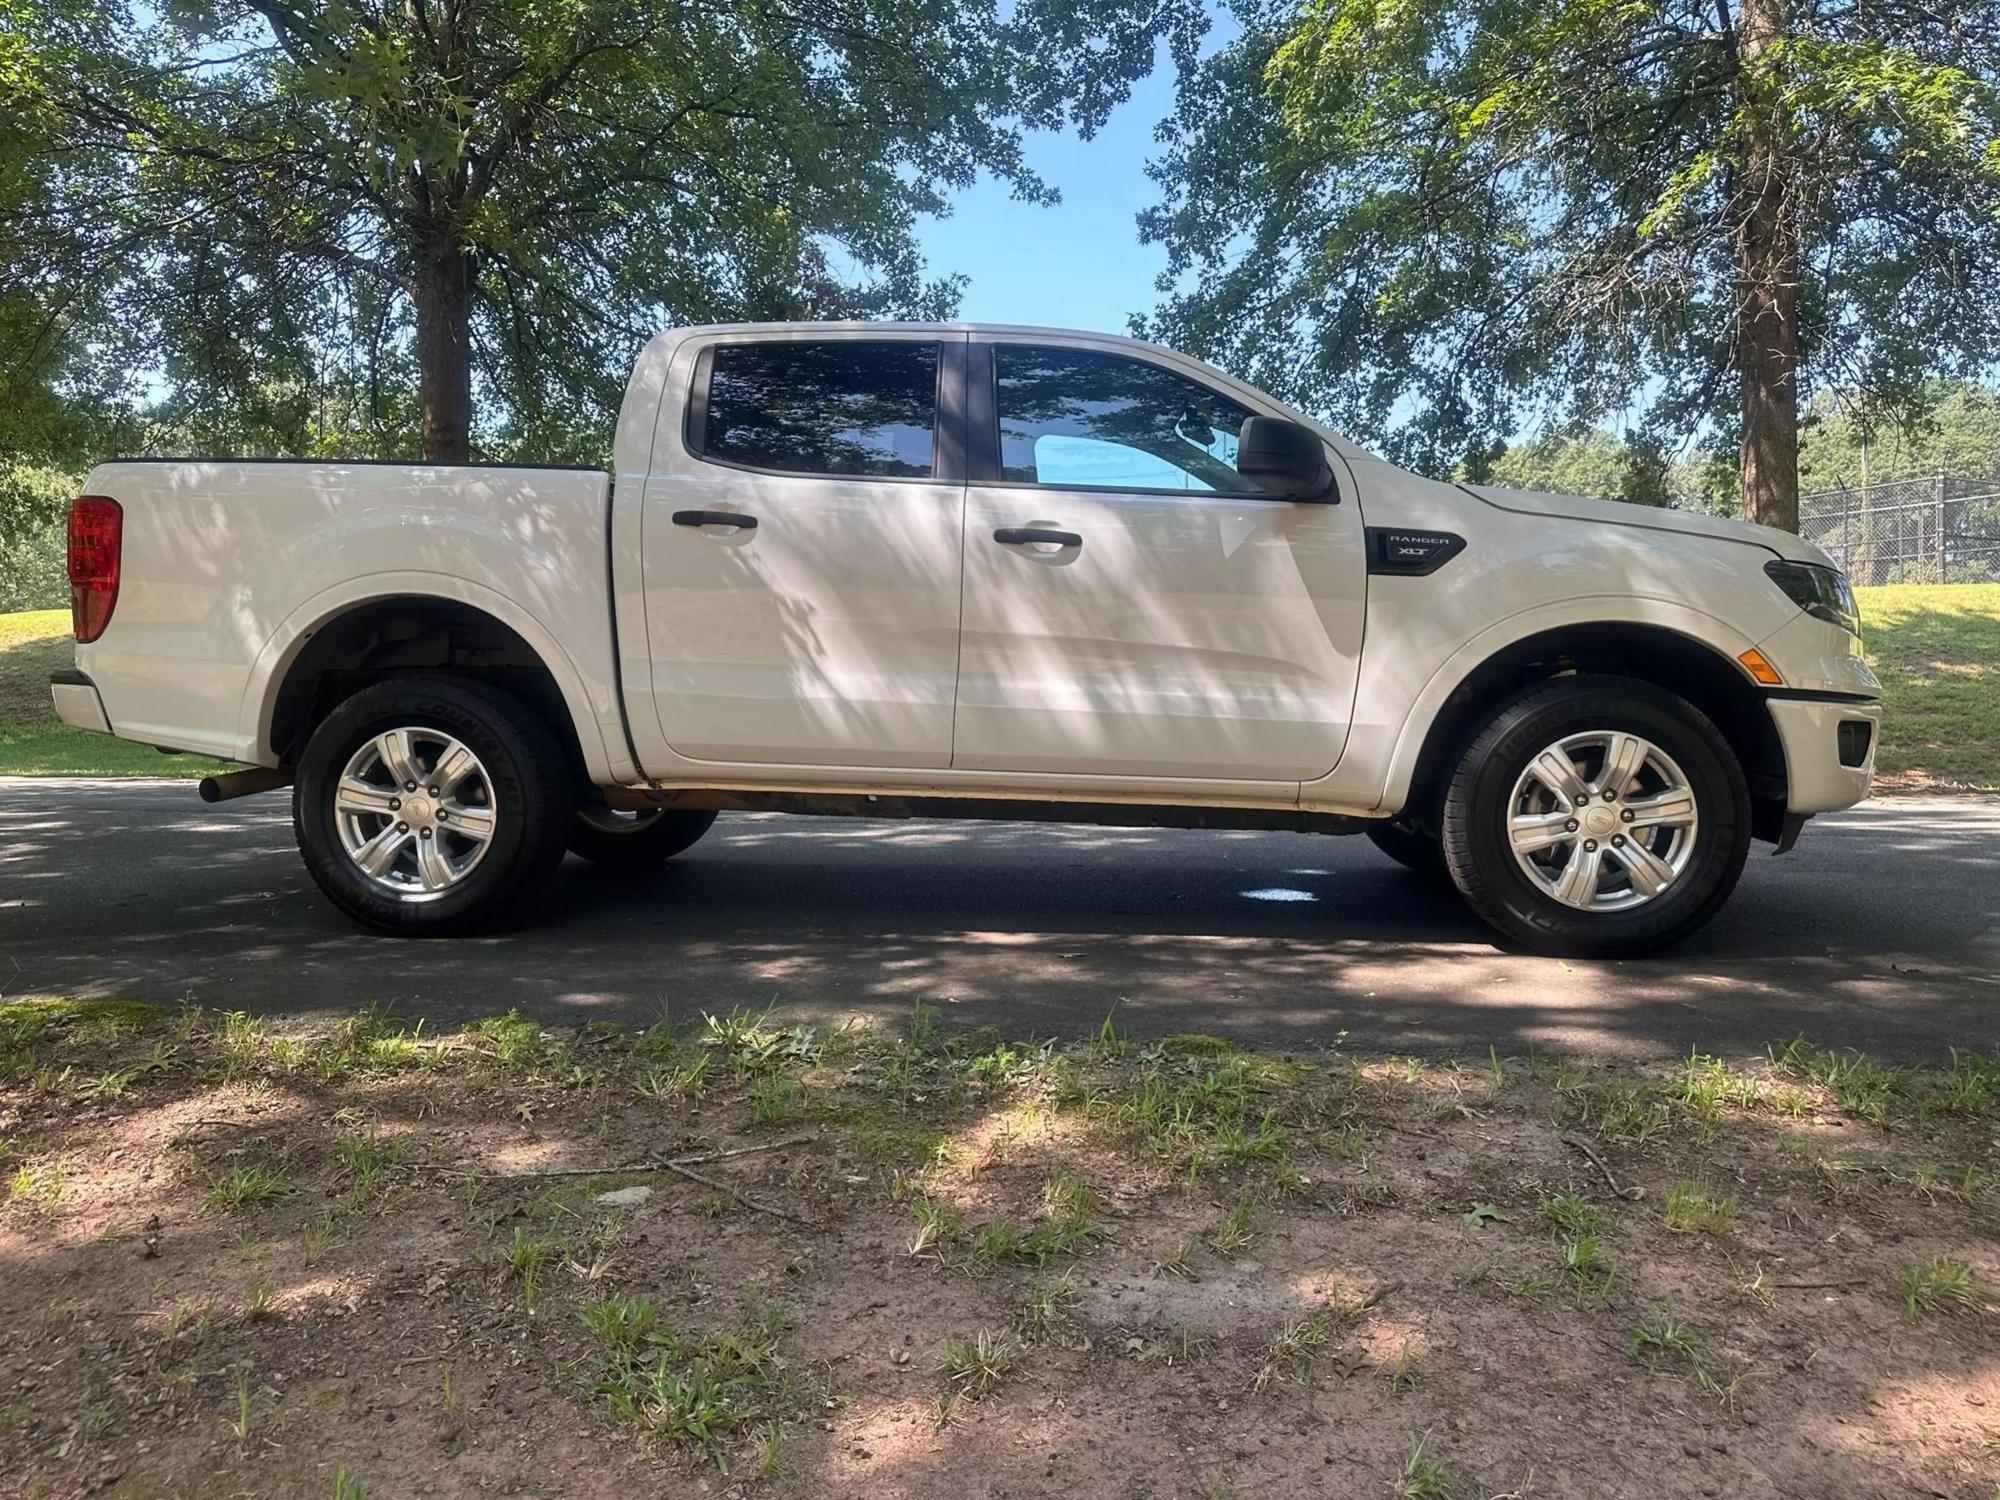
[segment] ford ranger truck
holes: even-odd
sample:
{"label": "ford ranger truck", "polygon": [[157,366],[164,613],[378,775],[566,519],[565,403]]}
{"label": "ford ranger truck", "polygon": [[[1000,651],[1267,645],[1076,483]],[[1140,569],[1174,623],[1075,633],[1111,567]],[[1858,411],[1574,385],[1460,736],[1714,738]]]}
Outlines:
{"label": "ford ranger truck", "polygon": [[366,927],[413,936],[488,928],[524,911],[568,852],[638,875],[700,840],[722,810],[1363,833],[1395,861],[1445,879],[1511,943],[1569,955],[1635,955],[1688,936],[1728,899],[1754,839],[1788,850],[1808,818],[1867,796],[1880,714],[1848,582],[1823,552],[1787,533],[1695,514],[1427,479],[1401,470],[1208,364],[1128,338],[1036,328],[867,323],[691,327],[658,334],[639,355],[615,429],[614,468],[135,458],[96,467],[68,522],[77,661],[52,686],[68,724],[245,765],[202,785],[209,800],[289,786],[299,851],[324,895]]}

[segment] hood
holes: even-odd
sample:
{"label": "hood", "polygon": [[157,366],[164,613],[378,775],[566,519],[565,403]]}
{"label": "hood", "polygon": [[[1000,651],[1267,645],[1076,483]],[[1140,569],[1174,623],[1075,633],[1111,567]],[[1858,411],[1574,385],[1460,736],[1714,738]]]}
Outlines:
{"label": "hood", "polygon": [[1832,561],[1821,549],[1788,532],[1743,521],[1705,515],[1701,513],[1574,496],[1549,494],[1488,485],[1461,484],[1459,488],[1485,503],[1513,513],[1695,535],[1760,547],[1789,560],[1832,566]]}

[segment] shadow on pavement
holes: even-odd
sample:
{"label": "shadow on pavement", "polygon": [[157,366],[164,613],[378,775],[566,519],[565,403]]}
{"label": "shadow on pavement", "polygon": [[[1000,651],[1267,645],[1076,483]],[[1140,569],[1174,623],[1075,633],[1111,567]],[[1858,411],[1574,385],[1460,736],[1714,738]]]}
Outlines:
{"label": "shadow on pavement", "polygon": [[515,1006],[549,1023],[738,1008],[894,1020],[920,998],[1009,1033],[1077,1035],[1116,1008],[1121,1026],[1145,1033],[1203,1030],[1284,1046],[1348,1033],[1358,1044],[1426,1052],[1544,1047],[1636,1056],[1753,1050],[1793,1035],[1910,1058],[2000,1039],[2000,802],[1899,798],[1815,822],[1794,855],[1776,861],[1759,845],[1734,901],[1703,934],[1667,956],[1620,963],[1566,962],[1500,951],[1454,897],[1391,865],[1362,840],[1296,835],[733,816],[682,859],[637,883],[569,861],[531,929],[494,937],[433,942],[393,941],[356,930],[319,898],[294,853],[286,801],[272,796],[208,808],[185,785],[7,779],[0,787],[0,982],[9,993],[105,994],[289,1015],[383,1003],[445,1021]]}

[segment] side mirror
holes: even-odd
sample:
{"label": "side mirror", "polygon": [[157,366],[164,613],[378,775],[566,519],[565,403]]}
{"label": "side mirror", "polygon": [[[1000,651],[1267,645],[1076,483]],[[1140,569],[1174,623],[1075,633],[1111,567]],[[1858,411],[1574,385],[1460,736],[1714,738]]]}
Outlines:
{"label": "side mirror", "polygon": [[1241,425],[1236,463],[1238,472],[1277,497],[1301,501],[1338,502],[1338,494],[1322,438],[1306,425],[1281,418],[1250,416]]}

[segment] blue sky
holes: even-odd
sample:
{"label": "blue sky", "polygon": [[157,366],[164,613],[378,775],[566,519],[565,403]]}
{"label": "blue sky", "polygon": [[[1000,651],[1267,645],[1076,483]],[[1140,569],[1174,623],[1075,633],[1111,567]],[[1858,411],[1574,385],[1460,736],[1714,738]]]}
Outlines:
{"label": "blue sky", "polygon": [[1011,200],[1006,185],[987,179],[957,196],[952,217],[928,222],[919,232],[930,275],[968,275],[960,316],[973,321],[1039,324],[1123,333],[1128,315],[1151,310],[1155,300],[1153,282],[1166,260],[1161,248],[1139,244],[1135,215],[1158,200],[1155,188],[1142,169],[1153,149],[1152,128],[1173,109],[1173,71],[1162,57],[1162,66],[1141,82],[1093,140],[1083,142],[1070,133],[1030,135],[1025,143],[1028,164],[1062,193],[1062,202],[1051,208]]}

